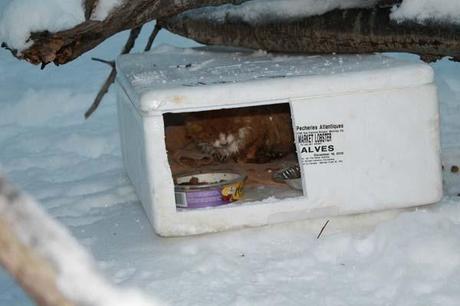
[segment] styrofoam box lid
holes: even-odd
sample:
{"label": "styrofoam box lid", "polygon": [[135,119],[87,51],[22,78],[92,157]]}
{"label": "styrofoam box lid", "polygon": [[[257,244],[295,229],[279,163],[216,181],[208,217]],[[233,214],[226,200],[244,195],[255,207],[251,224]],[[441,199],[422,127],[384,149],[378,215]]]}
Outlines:
{"label": "styrofoam box lid", "polygon": [[158,113],[196,110],[200,109],[222,108],[237,104],[250,104],[283,100],[291,98],[327,96],[357,92],[413,87],[433,82],[433,70],[429,65],[422,63],[412,63],[376,54],[366,55],[339,55],[317,56],[270,54],[260,51],[253,51],[206,47],[185,49],[168,46],[161,46],[148,53],[121,55],[116,62],[118,73],[117,80],[139,112],[145,115]]}

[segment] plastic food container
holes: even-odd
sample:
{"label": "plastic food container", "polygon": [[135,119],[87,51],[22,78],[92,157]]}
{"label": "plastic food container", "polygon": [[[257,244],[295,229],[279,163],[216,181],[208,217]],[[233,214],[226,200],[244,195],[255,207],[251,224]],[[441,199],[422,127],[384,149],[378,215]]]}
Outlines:
{"label": "plastic food container", "polygon": [[220,171],[218,172],[194,173],[177,176],[175,179],[175,191],[176,207],[181,208],[199,208],[219,206],[231,203],[239,200],[243,193],[244,183],[247,177],[246,175],[239,173],[228,171]]}

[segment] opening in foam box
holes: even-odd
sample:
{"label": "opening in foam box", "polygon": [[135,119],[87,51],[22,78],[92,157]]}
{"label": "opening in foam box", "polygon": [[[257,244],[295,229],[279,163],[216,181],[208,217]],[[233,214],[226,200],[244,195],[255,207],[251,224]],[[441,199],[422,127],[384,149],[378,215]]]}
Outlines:
{"label": "opening in foam box", "polygon": [[[124,165],[155,231],[162,236],[188,235],[311,218],[415,206],[437,202],[442,197],[438,101],[431,68],[427,64],[406,62],[378,55],[291,56],[213,48],[182,49],[164,46],[149,53],[126,55],[117,58],[118,112]],[[296,168],[298,180],[283,180],[283,175]]]}

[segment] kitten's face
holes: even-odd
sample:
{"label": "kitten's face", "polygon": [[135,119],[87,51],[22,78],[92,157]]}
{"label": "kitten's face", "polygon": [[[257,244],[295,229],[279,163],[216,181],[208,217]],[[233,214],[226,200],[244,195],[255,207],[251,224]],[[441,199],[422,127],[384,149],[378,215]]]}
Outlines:
{"label": "kitten's face", "polygon": [[281,104],[268,107],[252,107],[232,109],[226,109],[192,113],[185,115],[184,120],[187,134],[196,146],[198,146],[202,152],[212,155],[217,160],[224,161],[229,158],[233,158],[240,161],[252,161],[263,160],[275,153],[284,153],[293,151],[293,133],[289,105],[287,104]]}
{"label": "kitten's face", "polygon": [[231,157],[236,156],[240,153],[240,151],[245,145],[247,136],[249,131],[247,127],[234,127],[221,121],[219,122],[213,122],[208,120],[204,122],[197,121],[187,124],[187,128],[194,141],[202,152],[213,155],[217,160],[224,161]]}

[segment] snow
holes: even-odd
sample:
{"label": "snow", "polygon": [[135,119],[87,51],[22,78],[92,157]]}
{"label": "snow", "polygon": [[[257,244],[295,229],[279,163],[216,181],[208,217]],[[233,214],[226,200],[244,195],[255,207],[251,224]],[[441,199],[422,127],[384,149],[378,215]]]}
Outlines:
{"label": "snow", "polygon": [[101,21],[105,19],[114,8],[120,5],[123,1],[124,0],[100,0],[97,5],[91,17],[92,20],[97,20]]}
{"label": "snow", "polygon": [[391,16],[391,18],[399,22],[407,20],[412,20],[419,23],[425,23],[428,21],[439,21],[460,24],[460,1],[454,0],[404,0],[399,7],[394,7]]}
{"label": "snow", "polygon": [[84,12],[81,4],[81,0],[10,0],[2,5],[3,9],[0,13],[0,41],[7,43],[10,48],[22,50],[33,44],[29,39],[30,33],[47,30],[53,32],[70,28],[84,21]]}
{"label": "snow", "polygon": [[322,14],[335,9],[344,9],[358,7],[368,7],[372,6],[378,2],[378,0],[253,0],[237,5],[233,5],[229,4],[216,7],[207,7],[186,12],[185,15],[191,14],[196,18],[201,18],[213,20],[218,22],[222,22],[227,19],[232,19],[237,18],[245,22],[253,24],[262,23],[278,20],[284,20],[293,19]]}
{"label": "snow", "polygon": [[[316,15],[320,15],[335,9],[342,9],[371,7],[379,2],[375,0],[348,0],[344,1],[340,0],[271,0],[253,0],[237,5],[233,5],[229,4],[216,7],[207,7],[193,10],[183,13],[182,15],[197,19],[211,20],[215,22],[225,22],[225,20],[240,20],[245,23],[256,24],[278,21],[298,19]],[[460,23],[460,2],[456,0],[403,0],[400,5],[395,5],[392,10],[391,18],[396,21],[400,22],[408,20],[414,21],[422,24],[431,21],[455,23]]]}
{"label": "snow", "polygon": [[[445,60],[433,65],[441,99],[443,150],[447,196],[438,204],[425,208],[332,218],[319,240],[315,239],[327,219],[319,219],[195,237],[164,239],[154,234],[122,166],[116,118],[115,96],[112,90],[92,118],[84,122],[83,114],[109,71],[105,65],[96,65],[89,57],[114,58],[128,35],[124,33],[114,37],[76,61],[60,67],[47,66],[44,71],[13,59],[7,51],[0,49],[0,164],[9,178],[40,201],[47,212],[66,225],[71,234],[93,254],[99,268],[114,283],[122,287],[137,287],[147,294],[169,305],[261,304],[316,305],[457,305],[460,298],[460,268],[459,264],[460,222],[460,175],[447,172],[451,166],[460,164],[460,125],[458,119],[460,112],[460,64]],[[33,305],[4,272],[0,272],[0,305]],[[192,44],[161,31],[157,41],[183,46]],[[152,27],[144,30],[140,41],[145,41]],[[404,56],[416,62],[416,57]]]}

